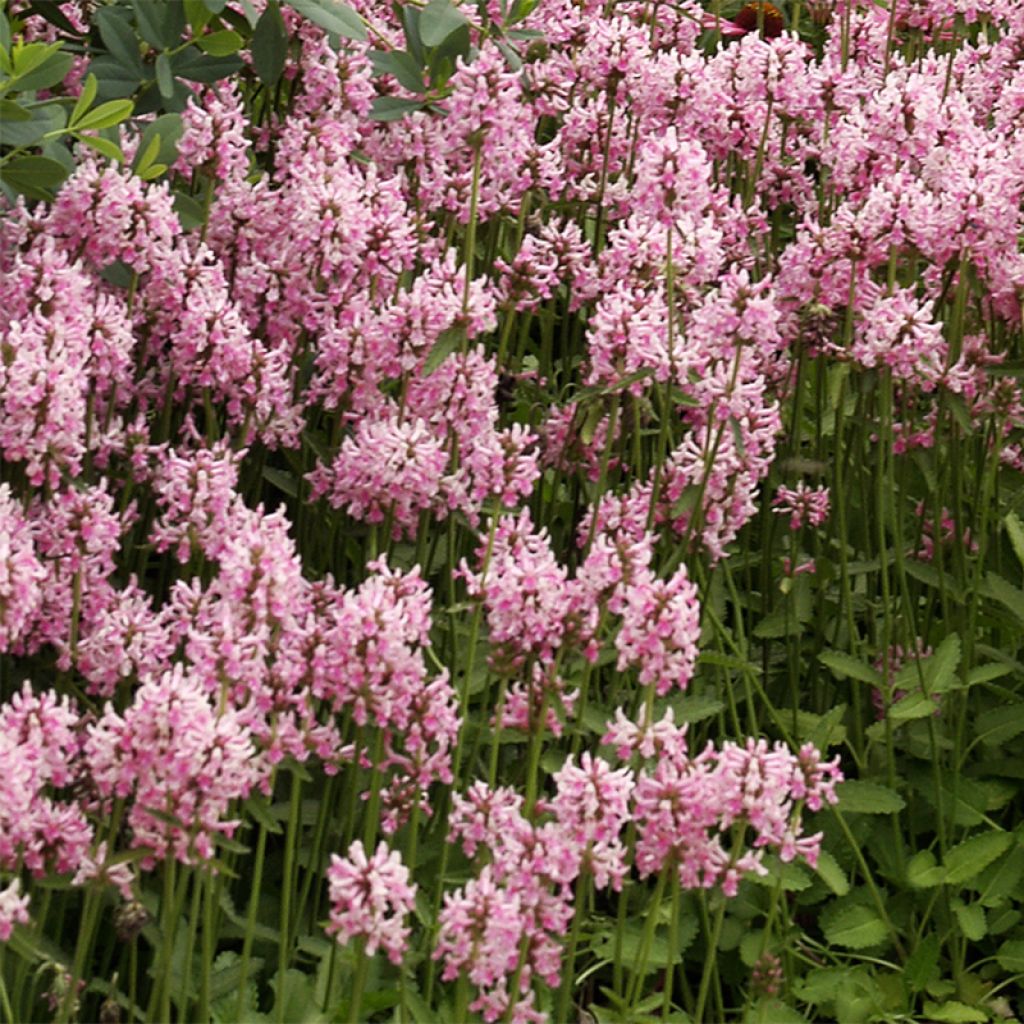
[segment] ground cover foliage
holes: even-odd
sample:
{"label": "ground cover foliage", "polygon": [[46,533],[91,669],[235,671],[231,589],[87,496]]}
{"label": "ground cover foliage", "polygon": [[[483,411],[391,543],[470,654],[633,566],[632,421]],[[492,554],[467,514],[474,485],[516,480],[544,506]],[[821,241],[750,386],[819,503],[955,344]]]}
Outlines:
{"label": "ground cover foliage", "polygon": [[1016,1019],[1024,982],[1022,779],[1024,575],[1021,202],[1024,191],[1024,4],[958,0],[765,4],[493,0],[476,4],[247,0],[0,2],[0,267],[0,1021],[993,1021]]}

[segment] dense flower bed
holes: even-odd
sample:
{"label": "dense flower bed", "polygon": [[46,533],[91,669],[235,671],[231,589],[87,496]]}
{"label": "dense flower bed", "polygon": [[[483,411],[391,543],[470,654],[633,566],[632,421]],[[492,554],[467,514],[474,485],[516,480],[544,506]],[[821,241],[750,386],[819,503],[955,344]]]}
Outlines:
{"label": "dense flower bed", "polygon": [[1024,5],[954,0],[624,3],[281,0],[113,0],[103,4],[12,1],[0,13],[0,262],[5,282],[0,324],[0,1020],[789,1021],[799,1019],[977,1021],[1012,1018],[1024,975],[1024,824],[1017,740],[1024,731],[1022,392]]}

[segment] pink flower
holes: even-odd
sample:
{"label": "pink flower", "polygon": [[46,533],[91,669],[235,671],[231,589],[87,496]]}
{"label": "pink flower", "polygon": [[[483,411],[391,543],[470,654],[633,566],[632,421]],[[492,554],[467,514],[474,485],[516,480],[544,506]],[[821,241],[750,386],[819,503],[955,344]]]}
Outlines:
{"label": "pink flower", "polygon": [[812,489],[801,480],[793,490],[782,485],[777,489],[776,496],[772,503],[773,510],[778,514],[790,515],[790,530],[799,530],[805,521],[812,526],[819,526],[827,519],[829,512],[829,489],[823,486]]}
{"label": "pink flower", "polygon": [[380,843],[375,853],[367,859],[362,843],[357,840],[349,848],[346,859],[332,853],[331,863],[326,872],[329,884],[330,918],[327,930],[342,946],[356,936],[366,940],[366,954],[373,955],[379,947],[384,949],[392,963],[400,964],[406,949],[410,929],[404,922],[406,915],[414,908],[416,884],[410,884],[408,869],[403,865],[399,851],[389,851],[385,843]]}
{"label": "pink flower", "polygon": [[28,908],[29,904],[29,897],[20,893],[20,879],[14,878],[5,889],[0,890],[0,942],[5,942],[10,939],[15,924],[27,924],[29,920]]}

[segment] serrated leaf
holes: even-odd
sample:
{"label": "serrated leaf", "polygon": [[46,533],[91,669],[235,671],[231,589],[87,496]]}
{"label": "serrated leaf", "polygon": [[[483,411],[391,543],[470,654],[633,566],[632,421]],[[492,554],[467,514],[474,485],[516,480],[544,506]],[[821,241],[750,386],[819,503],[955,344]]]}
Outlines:
{"label": "serrated leaf", "polygon": [[[648,953],[646,971],[650,973],[681,961],[684,953],[696,936],[698,927],[695,917],[681,916],[677,928],[677,946],[674,952],[670,950],[666,927],[656,932]],[[645,929],[640,921],[630,920],[624,928],[621,945],[622,961],[631,968],[639,959]],[[616,938],[614,933],[603,936],[595,945],[594,954],[611,960],[616,954]]]}
{"label": "serrated leaf", "polygon": [[829,943],[853,949],[859,949],[878,944],[884,940],[888,933],[885,924],[872,908],[861,905],[855,905],[836,910],[826,911],[822,918],[822,929]]}
{"label": "serrated leaf", "polygon": [[850,884],[845,872],[831,853],[826,850],[820,850],[815,871],[833,893],[838,896],[845,896],[850,890]]}
{"label": "serrated leaf", "polygon": [[994,599],[1010,610],[1020,623],[1024,624],[1024,592],[994,572],[990,572],[986,574],[983,586],[979,589],[983,595]]}
{"label": "serrated leaf", "polygon": [[1024,940],[1009,940],[1002,944],[996,954],[996,958],[999,964],[1006,970],[1013,973],[1024,973]]}
{"label": "serrated leaf", "polygon": [[1024,848],[1016,844],[1002,859],[995,862],[986,869],[972,887],[980,891],[979,902],[984,906],[990,908],[998,907],[1016,892],[1024,875]]}
{"label": "serrated leaf", "polygon": [[979,715],[975,722],[975,735],[986,746],[997,746],[1014,738],[1024,731],[1024,702],[995,708]]}
{"label": "serrated leaf", "polygon": [[902,722],[926,718],[935,714],[937,707],[936,703],[931,697],[919,692],[912,692],[891,705],[888,712],[889,719],[895,722]]}
{"label": "serrated leaf", "polygon": [[929,850],[922,850],[917,853],[907,862],[906,871],[906,880],[911,887],[919,889],[928,888],[941,884],[945,874],[944,868],[938,865],[935,855]]}
{"label": "serrated leaf", "polygon": [[277,3],[269,3],[255,26],[251,46],[253,65],[261,82],[270,87],[274,86],[282,75],[286,62],[288,43],[287,31]]}
{"label": "serrated leaf", "polygon": [[880,784],[858,780],[848,780],[839,784],[835,789],[839,799],[839,808],[845,813],[880,814],[891,814],[900,812],[905,806],[905,802],[901,796],[893,790]]}
{"label": "serrated leaf", "polygon": [[366,28],[362,20],[349,6],[337,0],[287,0],[288,4],[302,16],[327,31],[343,37],[359,41],[365,40],[367,36]]}
{"label": "serrated leaf", "polygon": [[925,690],[929,694],[948,692],[956,683],[956,672],[961,656],[961,643],[958,634],[950,633],[941,643],[932,656],[927,659],[924,665]]}
{"label": "serrated leaf", "polygon": [[979,941],[984,938],[987,933],[987,922],[984,908],[976,903],[968,904],[961,900],[954,900],[953,905],[953,910],[962,933],[969,941]]}
{"label": "serrated leaf", "polygon": [[912,992],[921,992],[938,971],[939,958],[941,946],[937,935],[929,934],[922,939],[904,965],[904,977]]}
{"label": "serrated leaf", "polygon": [[883,681],[881,674],[868,664],[844,652],[832,650],[825,650],[818,655],[819,660],[835,674],[842,677],[847,677],[876,686],[881,686]]}
{"label": "serrated leaf", "polygon": [[955,1000],[949,1000],[940,1004],[932,1001],[926,1001],[923,1008],[927,1019],[942,1024],[971,1024],[976,1021],[980,1024],[989,1020],[988,1013]]}
{"label": "serrated leaf", "polygon": [[991,831],[969,838],[948,851],[944,860],[946,871],[946,883],[950,885],[960,885],[979,874],[983,869],[994,861],[1014,843],[1013,835],[1009,832]]}
{"label": "serrated leaf", "polygon": [[1004,522],[1009,538],[1020,563],[1024,568],[1024,525],[1016,514],[1011,511],[1005,517]]}

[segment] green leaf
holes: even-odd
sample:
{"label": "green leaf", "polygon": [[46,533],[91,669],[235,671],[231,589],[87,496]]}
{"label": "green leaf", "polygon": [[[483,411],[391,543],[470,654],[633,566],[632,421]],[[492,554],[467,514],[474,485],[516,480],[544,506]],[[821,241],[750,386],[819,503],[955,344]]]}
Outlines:
{"label": "green leaf", "polygon": [[850,884],[846,874],[832,854],[825,850],[820,850],[815,871],[833,893],[838,896],[845,896],[850,890]]}
{"label": "green leaf", "polygon": [[1004,523],[1012,545],[1019,562],[1024,568],[1024,525],[1016,514],[1011,511],[1005,516]]}
{"label": "green leaf", "polygon": [[177,142],[183,132],[183,125],[181,115],[177,113],[168,113],[162,115],[147,125],[140,139],[133,167],[138,171],[144,157],[149,155],[149,150],[155,138],[159,140],[158,147],[152,157],[150,166],[157,163],[168,165],[172,165],[178,156]]}
{"label": "green leaf", "polygon": [[132,101],[125,99],[119,99],[106,102],[89,111],[74,127],[77,131],[94,130],[110,127],[119,123],[131,115],[134,105]]}
{"label": "green leaf", "polygon": [[942,642],[934,653],[924,663],[923,669],[925,690],[928,694],[948,692],[957,682],[956,672],[961,656],[961,645],[959,636],[955,633],[950,633]]}
{"label": "green leaf", "polygon": [[999,831],[992,831],[971,837],[948,851],[944,860],[946,871],[945,883],[955,886],[960,885],[977,875],[1010,847],[1014,841],[1012,833]]}
{"label": "green leaf", "polygon": [[423,101],[389,96],[377,96],[371,103],[370,118],[375,121],[388,122],[398,120],[412,112],[423,109],[425,105]]}
{"label": "green leaf", "polygon": [[927,1020],[938,1022],[938,1024],[972,1024],[976,1022],[980,1024],[989,1020],[989,1015],[985,1012],[958,1001],[950,1000],[940,1004],[932,1001],[925,1001],[923,1009]]}
{"label": "green leaf", "polygon": [[296,477],[291,473],[275,467],[266,466],[263,470],[263,475],[265,479],[291,498],[296,498],[298,494],[298,490]]}
{"label": "green leaf", "polygon": [[905,806],[905,802],[901,796],[893,790],[880,784],[855,780],[848,780],[839,784],[835,789],[839,799],[839,808],[845,813],[878,814],[891,814],[900,812]]}
{"label": "green leaf", "polygon": [[101,136],[89,136],[76,134],[75,136],[80,143],[97,151],[103,155],[111,159],[120,164],[124,163],[124,155],[120,147],[112,141]]}
{"label": "green leaf", "polygon": [[821,926],[828,942],[832,944],[854,949],[859,949],[878,944],[886,938],[888,933],[885,924],[872,908],[862,905],[854,905],[843,907],[832,907],[822,915]]}
{"label": "green leaf", "polygon": [[976,737],[986,746],[998,746],[1017,736],[1024,731],[1024,703],[1018,703],[994,708],[979,715],[974,724]]}
{"label": "green leaf", "polygon": [[65,179],[69,172],[64,165],[55,160],[40,156],[27,156],[16,158],[0,168],[0,178],[14,190],[31,198],[47,200],[52,199],[52,193]]}
{"label": "green leaf", "polygon": [[[674,951],[670,949],[666,927],[656,930],[649,952],[645,972],[650,973],[681,961],[684,953],[697,935],[697,920],[691,916],[684,916],[679,919],[677,930],[677,946]],[[634,919],[628,921],[623,931],[620,951],[623,962],[631,968],[639,959],[645,930],[642,921]],[[605,933],[596,943],[592,951],[599,956],[611,960],[616,956],[617,944],[615,933]]]}
{"label": "green leaf", "polygon": [[191,46],[175,55],[171,62],[172,71],[180,78],[205,83],[215,82],[234,74],[244,66],[244,62],[236,56],[216,57],[204,54],[196,48]]}
{"label": "green leaf", "polygon": [[359,41],[365,40],[367,36],[366,28],[361,18],[347,5],[337,0],[287,0],[288,4],[302,16],[329,32],[347,38]]}
{"label": "green leaf", "polygon": [[982,595],[993,598],[1010,610],[1020,623],[1024,625],[1024,592],[1010,583],[996,573],[988,572],[979,591]]}
{"label": "green leaf", "polygon": [[104,99],[125,98],[136,92],[145,77],[140,64],[139,71],[126,67],[111,57],[98,57],[89,64],[89,71],[97,76],[98,84],[98,96]]}
{"label": "green leaf", "polygon": [[156,59],[155,68],[157,84],[161,95],[165,100],[173,98],[174,92],[174,78],[169,57],[166,52],[161,52]]}
{"label": "green leaf", "polygon": [[17,87],[20,92],[32,92],[53,87],[63,81],[71,69],[74,59],[72,55],[67,53],[55,53],[33,70],[17,80]]}
{"label": "green leaf", "polygon": [[988,909],[1000,906],[1016,892],[1024,875],[1024,848],[1016,844],[1004,857],[990,865],[975,882],[972,888],[976,888],[980,893],[979,902]]}
{"label": "green leaf", "polygon": [[232,29],[224,29],[201,37],[195,40],[197,46],[205,52],[214,56],[227,56],[237,53],[243,43],[242,37]]}
{"label": "green leaf", "polygon": [[156,163],[161,143],[160,133],[154,133],[147,141],[141,140],[132,169],[136,174],[143,175]]}
{"label": "green leaf", "polygon": [[288,45],[288,34],[278,4],[270,2],[256,24],[251,44],[251,51],[254,68],[261,82],[268,86],[274,86],[282,75],[286,61]]}
{"label": "green leaf", "polygon": [[200,226],[203,222],[204,216],[203,208],[194,198],[183,192],[177,191],[173,194],[173,205],[184,230],[190,230]]}
{"label": "green leaf", "polygon": [[466,336],[465,326],[455,325],[441,332],[425,359],[422,371],[423,378],[430,377],[441,365],[460,345]]}
{"label": "green leaf", "polygon": [[912,992],[921,992],[938,971],[939,959],[941,946],[937,935],[932,933],[923,938],[904,965],[904,977]]}
{"label": "green leaf", "polygon": [[97,80],[95,75],[90,73],[86,77],[84,84],[69,119],[69,127],[74,127],[92,104],[96,96],[97,90]]}
{"label": "green leaf", "polygon": [[1009,940],[1002,944],[996,954],[996,958],[999,964],[1006,970],[1013,973],[1024,973],[1024,940]]}
{"label": "green leaf", "polygon": [[448,0],[431,0],[421,12],[419,23],[420,37],[423,43],[428,47],[440,46],[451,34],[469,23],[460,10]]}
{"label": "green leaf", "polygon": [[0,121],[21,122],[31,121],[32,117],[32,112],[14,101],[4,99],[0,101]]}
{"label": "green leaf", "polygon": [[969,940],[977,942],[984,938],[987,933],[987,922],[984,908],[978,903],[967,904],[962,900],[953,900],[953,910],[962,934]]}
{"label": "green leaf", "polygon": [[126,8],[113,6],[103,6],[94,15],[103,43],[111,57],[133,75],[137,80],[143,77],[143,66],[140,55],[139,40],[126,20],[117,13]]}
{"label": "green leaf", "polygon": [[143,38],[152,46],[161,50],[173,47],[180,42],[185,26],[185,14],[183,5],[173,0],[133,0],[133,7],[138,27]]}
{"label": "green leaf", "polygon": [[48,133],[60,131],[65,125],[66,112],[58,102],[48,102],[29,107],[30,121],[14,120],[10,121],[0,118],[0,140],[5,146],[16,147],[31,146],[39,144]]}
{"label": "green leaf", "polygon": [[844,652],[832,650],[825,650],[818,655],[818,659],[835,674],[841,677],[846,677],[880,687],[883,682],[881,674],[868,664]]}
{"label": "green leaf", "polygon": [[372,61],[377,72],[394,76],[402,86],[410,92],[423,93],[424,88],[423,70],[410,53],[401,50],[386,52],[377,51],[372,56]]}
{"label": "green leaf", "polygon": [[[41,67],[60,51],[62,44],[58,42],[49,44],[41,42],[26,43],[16,42],[10,54],[12,69],[12,77],[20,79]],[[18,88],[23,90],[24,86],[19,83]]]}
{"label": "green leaf", "polygon": [[912,692],[899,700],[889,708],[888,716],[894,723],[926,718],[935,714],[937,707],[936,703],[931,697],[919,692]]}
{"label": "green leaf", "polygon": [[945,874],[945,870],[937,864],[936,856],[929,850],[922,850],[917,853],[907,862],[906,873],[907,883],[913,888],[919,889],[928,888],[941,884]]}

